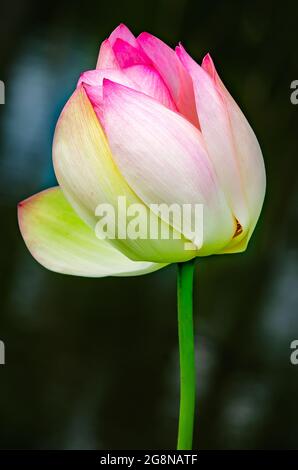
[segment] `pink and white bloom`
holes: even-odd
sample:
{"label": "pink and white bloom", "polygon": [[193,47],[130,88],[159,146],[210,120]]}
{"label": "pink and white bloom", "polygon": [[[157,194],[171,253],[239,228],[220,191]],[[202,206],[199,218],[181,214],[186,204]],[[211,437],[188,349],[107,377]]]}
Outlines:
{"label": "pink and white bloom", "polygon": [[[81,74],[76,89],[63,110],[57,124],[53,146],[53,163],[59,186],[33,196],[19,205],[19,222],[22,234],[31,254],[42,264],[53,271],[88,276],[127,275],[141,274],[159,269],[168,263],[185,261],[198,256],[245,251],[259,216],[265,195],[265,170],[261,151],[255,135],[243,114],[219,78],[210,55],[205,56],[201,65],[197,64],[180,44],[175,51],[157,38],[147,33],[142,33],[136,38],[125,25],[120,25],[101,45],[96,69]],[[198,247],[185,231],[180,239],[130,239],[98,240],[94,231],[97,221],[95,210],[99,203],[108,203],[116,207],[118,196],[125,196],[129,204],[140,203],[148,212],[150,204],[204,204],[204,243]],[[193,250],[184,250],[185,241],[193,241]],[[174,233],[179,228],[171,225],[170,230]]]}

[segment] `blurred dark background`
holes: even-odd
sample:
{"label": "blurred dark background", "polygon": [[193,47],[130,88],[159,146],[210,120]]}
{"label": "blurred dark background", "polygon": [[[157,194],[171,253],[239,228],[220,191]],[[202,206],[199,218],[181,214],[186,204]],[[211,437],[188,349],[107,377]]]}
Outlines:
{"label": "blurred dark background", "polygon": [[17,228],[16,203],[26,197],[56,183],[51,160],[51,143],[55,124],[61,109],[74,87],[81,71],[94,68],[100,43],[122,21],[138,34],[145,29],[173,45],[180,40],[198,61],[210,50],[225,83],[248,117],[261,143],[267,168],[268,186],[265,204],[257,229],[245,254],[205,258],[198,261],[196,281],[196,322],[198,393],[196,449],[298,449],[298,367],[290,363],[290,343],[298,337],[298,253],[297,234],[298,170],[297,139],[298,107],[290,103],[290,83],[298,77],[297,42],[298,2],[244,1],[151,0],[69,2],[65,1],[12,0],[1,5],[0,30],[0,78],[6,84],[6,105],[0,105],[1,253],[0,337],[6,344],[6,366],[0,366],[0,448],[53,449],[150,449],[175,448],[179,397],[175,265],[145,277],[92,279],[69,277],[48,272],[34,261],[25,247]]}

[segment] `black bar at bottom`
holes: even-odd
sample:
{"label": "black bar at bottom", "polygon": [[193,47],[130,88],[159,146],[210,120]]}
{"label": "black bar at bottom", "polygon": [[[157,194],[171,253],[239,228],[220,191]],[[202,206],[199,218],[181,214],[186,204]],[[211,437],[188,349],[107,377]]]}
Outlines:
{"label": "black bar at bottom", "polygon": [[238,450],[220,451],[215,450],[187,451],[121,451],[114,450],[110,451],[64,450],[0,450],[0,467],[4,464],[20,465],[24,466],[27,464],[34,465],[38,465],[42,468],[48,465],[58,465],[65,464],[83,468],[87,465],[93,465],[96,467],[102,467],[120,465],[124,468],[134,468],[144,465],[190,465],[194,466],[203,465],[218,464],[222,465],[223,463],[240,465],[244,464],[265,463],[284,464],[288,462],[296,464],[298,455],[296,450],[279,450],[274,451],[264,450],[242,451]]}

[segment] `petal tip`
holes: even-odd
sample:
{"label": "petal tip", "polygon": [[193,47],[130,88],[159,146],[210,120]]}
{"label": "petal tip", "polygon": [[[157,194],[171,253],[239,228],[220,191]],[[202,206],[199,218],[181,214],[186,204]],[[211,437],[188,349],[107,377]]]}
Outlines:
{"label": "petal tip", "polygon": [[127,86],[120,84],[107,78],[104,78],[103,81],[103,98],[106,99],[108,94],[109,96],[111,92],[116,92],[114,91],[129,89]]}
{"label": "petal tip", "polygon": [[208,52],[204,57],[201,65],[204,70],[213,78],[214,78],[215,74],[215,68],[213,60],[210,53]]}
{"label": "petal tip", "polygon": [[112,88],[115,84],[117,87],[117,83],[116,83],[111,80],[107,78],[103,78],[103,89],[107,89]]}
{"label": "petal tip", "polygon": [[138,35],[137,40],[142,39],[140,40],[146,39],[152,36],[151,35],[151,34],[145,31],[144,31]]}
{"label": "petal tip", "polygon": [[108,38],[113,48],[115,42],[118,38],[122,38],[125,41],[129,43],[133,44],[136,42],[136,38],[130,30],[124,23],[120,23],[112,32]]}
{"label": "petal tip", "polygon": [[144,45],[145,45],[155,40],[159,40],[155,36],[145,31],[141,33],[137,36],[137,41],[141,46]]}
{"label": "petal tip", "polygon": [[182,62],[183,64],[183,59],[188,56],[188,54],[186,50],[182,44],[183,43],[179,42],[178,46],[175,47],[175,52],[178,57],[181,63]]}

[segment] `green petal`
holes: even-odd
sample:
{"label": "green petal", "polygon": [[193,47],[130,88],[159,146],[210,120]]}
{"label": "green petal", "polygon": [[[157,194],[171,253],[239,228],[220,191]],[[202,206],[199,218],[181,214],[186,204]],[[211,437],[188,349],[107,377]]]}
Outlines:
{"label": "green petal", "polygon": [[164,264],[145,262],[134,262],[117,250],[106,241],[97,238],[94,231],[79,218],[66,199],[58,186],[37,194],[19,204],[18,213],[19,224],[22,235],[29,250],[35,259],[46,268],[60,273],[91,277],[141,275],[162,268]]}

